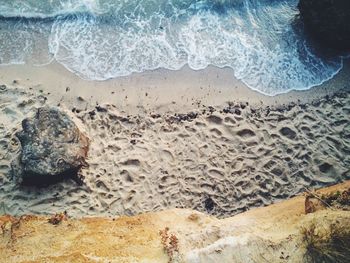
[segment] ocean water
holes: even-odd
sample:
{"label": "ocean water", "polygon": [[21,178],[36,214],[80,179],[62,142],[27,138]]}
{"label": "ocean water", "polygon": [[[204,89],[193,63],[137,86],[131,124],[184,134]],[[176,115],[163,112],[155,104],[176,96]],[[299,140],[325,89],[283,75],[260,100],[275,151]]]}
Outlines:
{"label": "ocean water", "polygon": [[38,66],[43,66],[55,60],[70,71],[87,80],[103,80],[161,68],[177,70],[186,65],[195,70],[205,69],[208,65],[232,68],[235,76],[253,89],[268,95],[273,95],[293,90],[303,90],[319,84],[333,77],[342,67],[342,57],[330,57],[320,56],[306,39],[298,19],[297,0],[137,0],[0,0],[0,65],[29,63]]}

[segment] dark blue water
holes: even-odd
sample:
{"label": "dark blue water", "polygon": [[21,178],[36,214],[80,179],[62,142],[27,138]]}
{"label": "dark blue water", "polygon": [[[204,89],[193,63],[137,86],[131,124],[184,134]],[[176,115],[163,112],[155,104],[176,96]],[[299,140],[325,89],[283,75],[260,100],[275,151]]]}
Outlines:
{"label": "dark blue water", "polygon": [[176,70],[186,65],[195,70],[204,69],[209,65],[232,68],[235,76],[252,88],[268,95],[273,95],[286,92],[292,89],[303,90],[319,84],[334,76],[342,67],[341,57],[323,58],[318,56],[303,35],[302,31],[297,25],[297,0],[274,1],[270,0],[205,0],[201,1],[189,0],[67,0],[56,1],[38,0],[2,0],[0,4],[0,61],[1,65],[28,63],[40,66],[56,61],[82,78],[92,80],[103,80],[161,68]]}

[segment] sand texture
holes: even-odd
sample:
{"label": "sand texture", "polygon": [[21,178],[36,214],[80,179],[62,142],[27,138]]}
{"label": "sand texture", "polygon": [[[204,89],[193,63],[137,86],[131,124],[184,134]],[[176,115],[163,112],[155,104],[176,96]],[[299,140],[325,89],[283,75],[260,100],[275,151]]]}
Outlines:
{"label": "sand texture", "polygon": [[[272,107],[251,105],[243,101],[214,107],[192,105],[193,111],[171,114],[148,111],[130,116],[111,104],[94,105],[79,97],[72,101],[56,100],[52,96],[14,84],[1,87],[0,96],[0,210],[14,215],[29,214],[46,214],[66,210],[73,217],[92,215],[104,216],[115,215],[132,215],[143,212],[156,211],[172,208],[187,208],[209,213],[219,217],[227,217],[254,207],[271,204],[302,192],[304,187],[311,188],[333,184],[350,178],[350,93],[341,93],[306,104],[293,103]],[[11,173],[11,163],[17,159],[20,150],[18,142],[14,135],[24,118],[34,114],[36,108],[47,104],[56,106],[67,111],[92,141],[87,160],[89,167],[80,171],[85,178],[81,186],[70,180],[44,188],[33,188],[20,186],[16,173]]]}

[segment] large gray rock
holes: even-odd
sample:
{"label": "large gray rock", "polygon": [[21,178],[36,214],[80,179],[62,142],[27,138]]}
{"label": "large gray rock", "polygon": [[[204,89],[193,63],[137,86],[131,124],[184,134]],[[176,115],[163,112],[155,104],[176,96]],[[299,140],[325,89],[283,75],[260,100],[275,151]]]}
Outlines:
{"label": "large gray rock", "polygon": [[44,107],[38,109],[34,117],[22,120],[22,128],[24,129],[16,134],[20,141],[22,148],[20,159],[20,164],[22,172],[22,176],[24,184],[31,184],[36,185],[46,183],[53,183],[65,177],[76,177],[80,168],[86,165],[85,159],[87,155],[89,144],[89,140],[78,128],[68,115],[56,108],[48,107]]}
{"label": "large gray rock", "polygon": [[350,0],[299,0],[298,7],[300,11],[300,15],[304,23],[306,31],[316,40],[322,45],[331,48],[341,51],[350,51]]}

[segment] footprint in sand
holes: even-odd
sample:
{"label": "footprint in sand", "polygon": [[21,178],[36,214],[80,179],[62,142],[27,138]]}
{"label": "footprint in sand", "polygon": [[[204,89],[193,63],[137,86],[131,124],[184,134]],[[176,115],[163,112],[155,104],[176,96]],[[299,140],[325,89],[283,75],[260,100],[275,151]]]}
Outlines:
{"label": "footprint in sand", "polygon": [[290,128],[288,127],[284,127],[279,130],[280,134],[289,139],[292,140],[296,138],[296,132]]}
{"label": "footprint in sand", "polygon": [[223,121],[221,117],[214,115],[212,115],[206,118],[208,122],[219,125],[222,124],[222,120]]}
{"label": "footprint in sand", "polygon": [[330,164],[326,162],[324,163],[323,163],[318,167],[319,169],[322,173],[329,173],[332,169],[333,171],[333,166]]}
{"label": "footprint in sand", "polygon": [[247,139],[255,136],[256,135],[255,132],[249,129],[241,129],[243,130],[239,130],[237,133],[237,135],[245,139]]}

